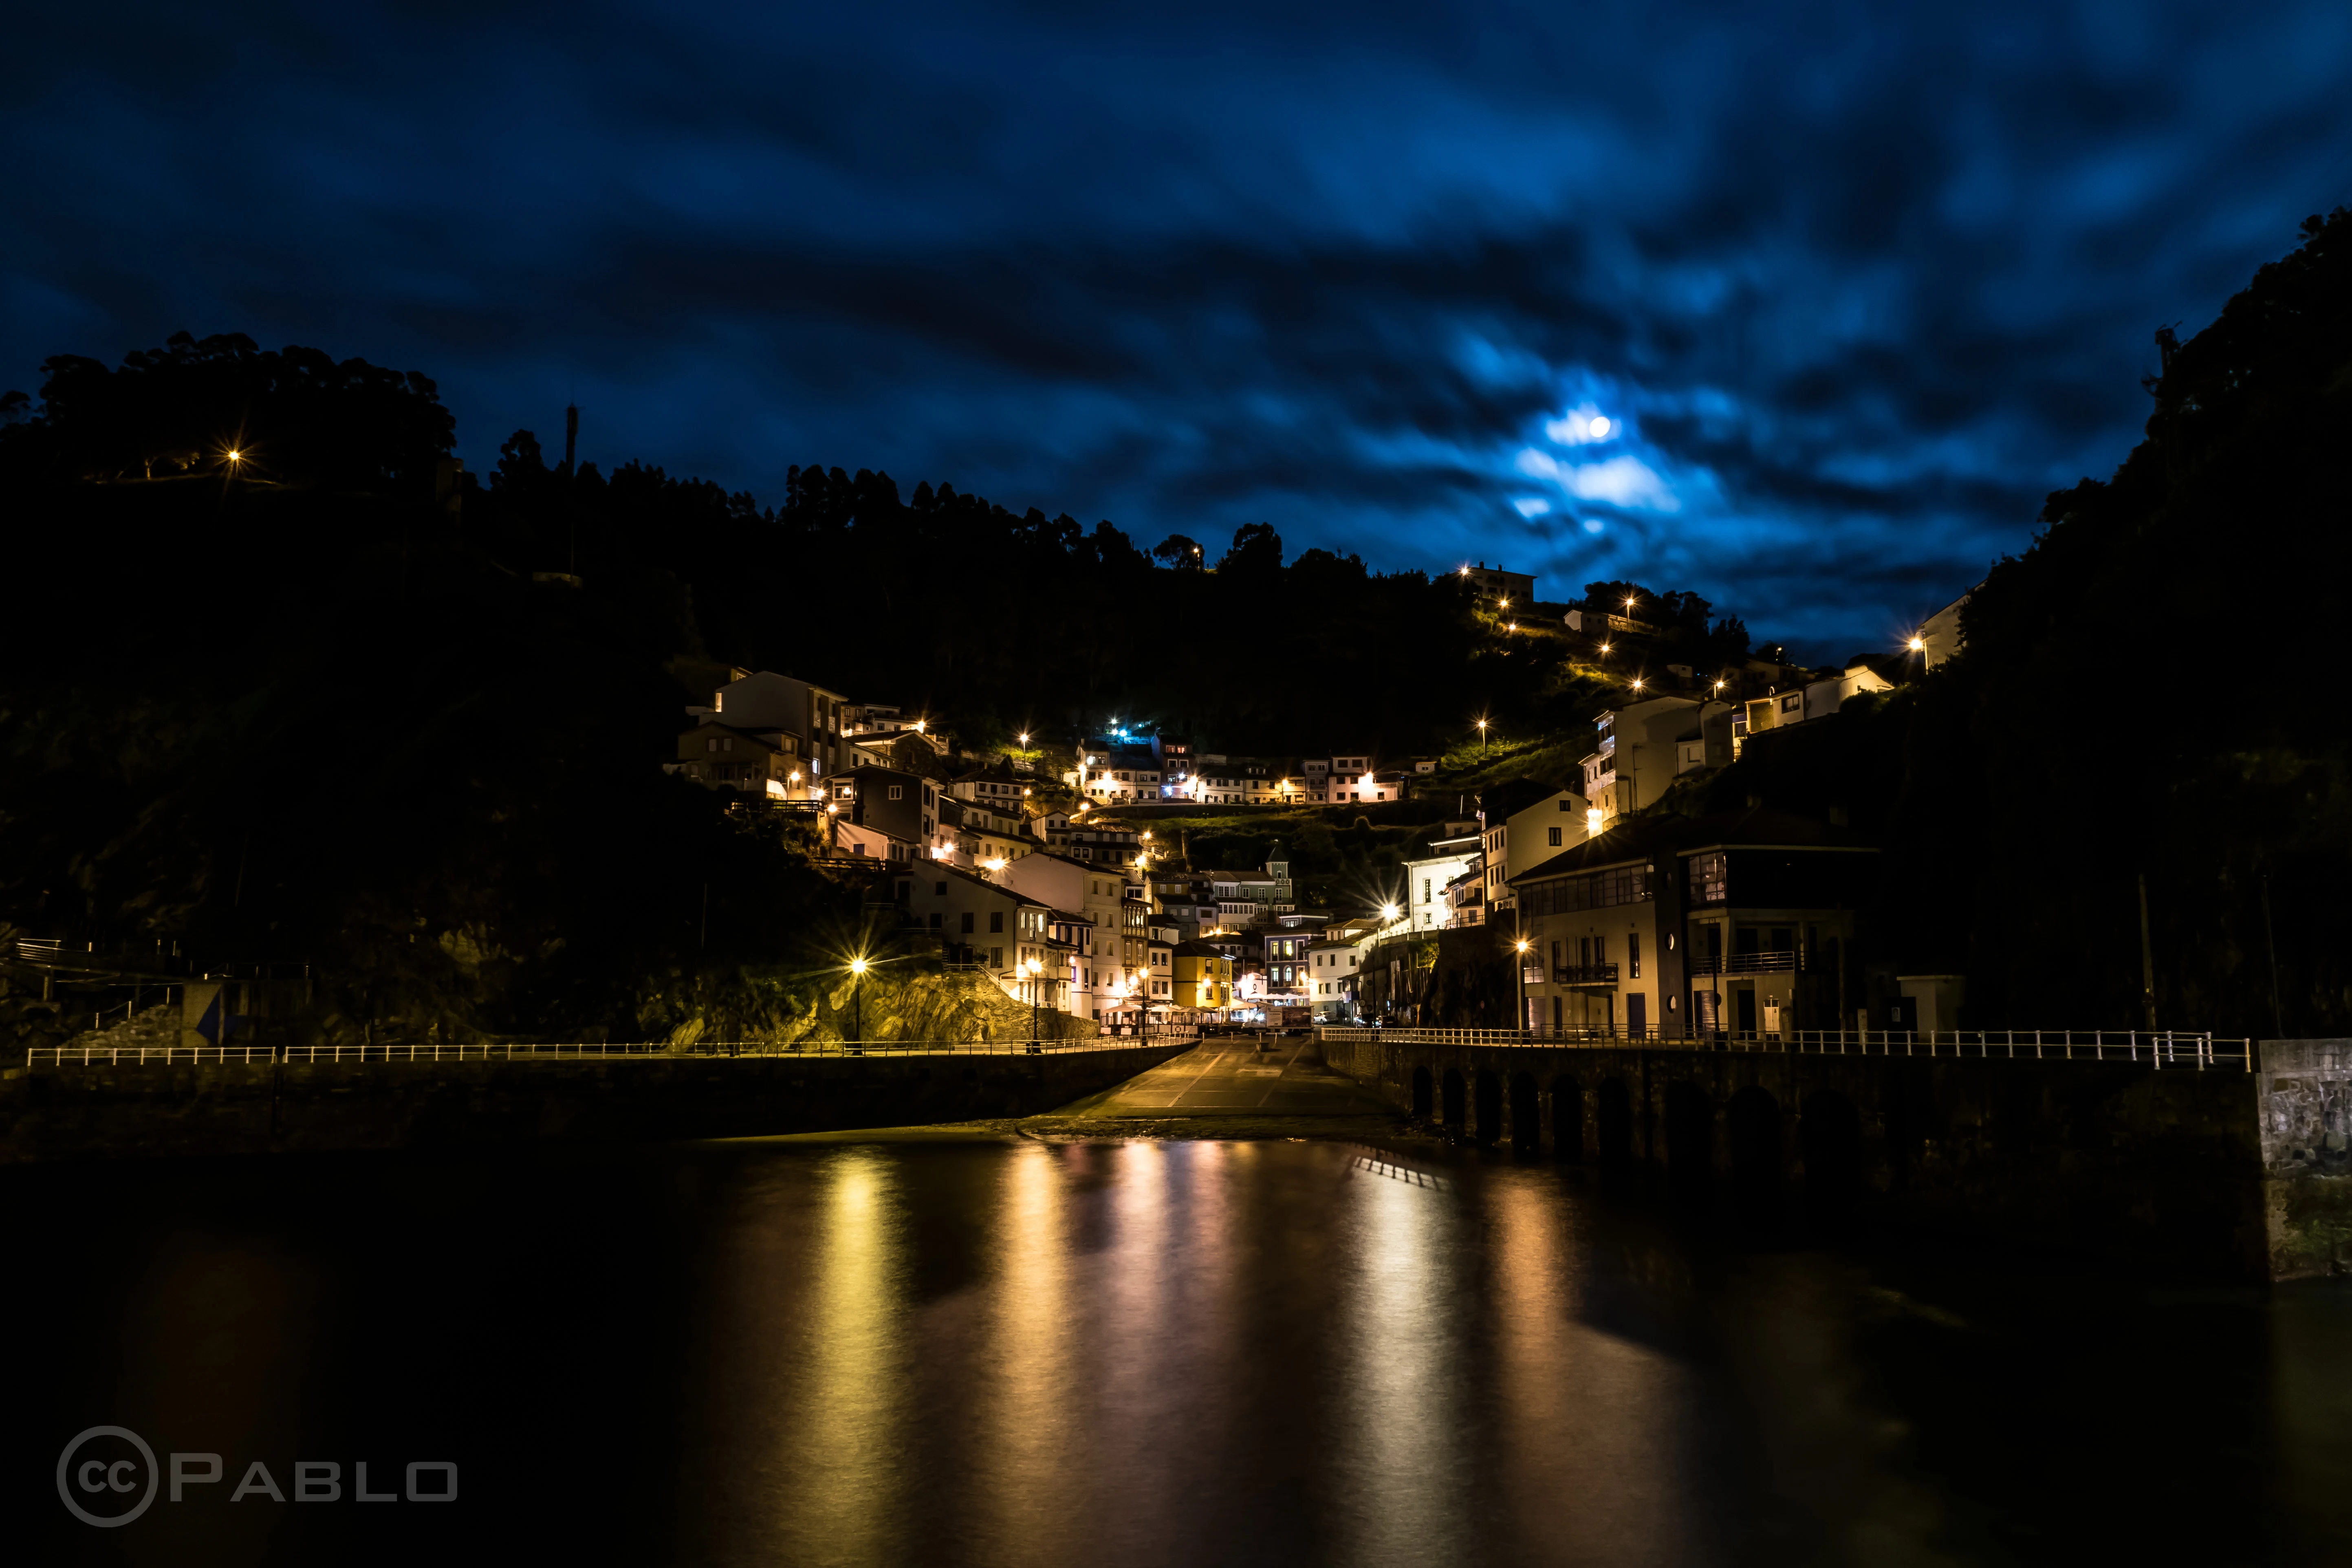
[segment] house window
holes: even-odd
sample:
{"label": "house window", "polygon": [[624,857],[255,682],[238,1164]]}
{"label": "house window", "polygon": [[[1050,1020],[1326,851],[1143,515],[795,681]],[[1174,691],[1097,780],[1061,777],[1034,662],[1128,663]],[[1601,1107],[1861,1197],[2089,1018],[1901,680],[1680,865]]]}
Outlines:
{"label": "house window", "polygon": [[1002,968],[1003,964],[1003,950],[1001,946],[991,949],[991,968]]}
{"label": "house window", "polygon": [[887,786],[887,798],[891,800],[900,800],[903,796],[903,786],[897,784]]}
{"label": "house window", "polygon": [[1721,851],[1692,856],[1688,871],[1689,896],[1694,902],[1703,904],[1723,903],[1727,897],[1727,878],[1726,857]]}
{"label": "house window", "polygon": [[1561,829],[1557,826],[1552,826],[1548,830],[1549,836],[1549,846],[1552,847],[1561,847]]}
{"label": "house window", "polygon": [[966,911],[960,915],[960,930],[961,933],[968,934],[973,933],[975,928],[973,912]]}
{"label": "house window", "polygon": [[1002,910],[992,910],[990,914],[990,932],[994,933],[1002,933],[1003,930],[1003,914]]}
{"label": "house window", "polygon": [[1638,932],[1629,933],[1627,941],[1627,954],[1630,978],[1638,978],[1642,976],[1642,959],[1640,937]]}

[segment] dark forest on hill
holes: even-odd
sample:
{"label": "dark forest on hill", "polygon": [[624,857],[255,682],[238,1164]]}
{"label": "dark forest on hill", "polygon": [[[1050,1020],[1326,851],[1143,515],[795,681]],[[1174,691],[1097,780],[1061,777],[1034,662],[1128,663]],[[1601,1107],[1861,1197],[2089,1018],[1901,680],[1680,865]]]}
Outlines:
{"label": "dark forest on hill", "polygon": [[[48,361],[41,396],[0,406],[0,481],[16,524],[0,661],[0,931],[123,946],[175,942],[216,962],[300,961],[327,976],[326,1031],[661,1034],[702,1012],[756,1013],[760,986],[847,941],[853,901],[785,832],[730,820],[709,794],[657,772],[698,685],[727,663],[792,670],[853,693],[946,716],[970,743],[1138,717],[1232,748],[1441,750],[1485,714],[1519,733],[1576,734],[1617,692],[1496,630],[1456,583],[1311,550],[1289,562],[1273,528],[1246,528],[1225,548],[1173,537],[1150,551],[1118,530],[839,468],[797,468],[779,505],[636,464],[567,476],[519,431],[494,473],[448,488],[453,428],[431,380],[308,351],[183,336],[114,370],[86,358]],[[2352,979],[2335,899],[2352,866],[2352,788],[2327,685],[2351,568],[2345,439],[2352,426],[2352,222],[2337,214],[2165,358],[2146,438],[2110,479],[2053,495],[2034,547],[1996,566],[1965,615],[1966,653],[1923,682],[1756,746],[1680,805],[1841,805],[1887,847],[1879,951],[1906,970],[1965,970],[1979,1024],[2143,1025],[2142,881],[2158,1024],[2259,1034],[2352,1030]],[[1677,634],[1704,659],[1744,651],[1745,632],[1676,597]]]}
{"label": "dark forest on hill", "polygon": [[2033,547],[1996,565],[1962,614],[1966,652],[1914,688],[1856,704],[1826,723],[1764,739],[1706,788],[1717,806],[1759,797],[1798,810],[1844,805],[1885,844],[1881,947],[1900,964],[1969,976],[1969,1016],[1990,1026],[2147,1025],[2204,1028],[2237,1035],[2333,1036],[2352,1032],[2352,954],[2341,892],[2352,880],[2352,750],[2333,690],[2352,593],[2352,216],[2308,219],[2304,245],[2260,272],[2209,327],[2183,342],[2163,331],[2145,437],[2111,476],[2051,495]]}

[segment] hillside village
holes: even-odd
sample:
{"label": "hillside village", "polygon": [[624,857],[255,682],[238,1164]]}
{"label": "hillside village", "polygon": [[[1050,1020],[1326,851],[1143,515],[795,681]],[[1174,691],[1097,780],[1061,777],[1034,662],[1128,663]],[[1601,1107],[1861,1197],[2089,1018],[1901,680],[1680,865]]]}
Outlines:
{"label": "hillside village", "polygon": [[[1494,741],[1480,720],[1461,752],[1437,756],[1243,754],[1213,750],[1136,715],[1075,736],[1022,732],[1013,747],[966,752],[951,721],[774,671],[734,668],[707,703],[689,706],[667,771],[736,797],[732,810],[798,817],[833,873],[857,880],[886,941],[993,984],[1018,1004],[1121,1032],[1159,1023],[1426,1024],[1465,1020],[1461,975],[1487,969],[1469,1014],[1479,1024],[1572,1037],[1664,1037],[1805,1028],[1950,1026],[1958,982],[1874,971],[1855,945],[1876,853],[1832,810],[1823,821],[1760,808],[1692,816],[1693,788],[1765,737],[1823,722],[1855,700],[1891,691],[1958,651],[1959,603],[1930,617],[1903,648],[1817,669],[1788,664],[1775,647],[1718,668],[1657,658],[1672,647],[1636,594],[1608,603],[1538,601],[1535,577],[1479,564],[1460,569],[1499,636],[1556,640],[1560,657],[1607,672],[1619,701],[1594,715],[1589,745],[1566,780],[1479,764]],[[1350,822],[1369,831],[1377,815],[1400,845],[1380,873],[1342,885],[1294,871],[1294,849],[1259,834],[1251,864],[1220,864],[1191,848],[1192,832],[1230,843],[1235,818]]]}

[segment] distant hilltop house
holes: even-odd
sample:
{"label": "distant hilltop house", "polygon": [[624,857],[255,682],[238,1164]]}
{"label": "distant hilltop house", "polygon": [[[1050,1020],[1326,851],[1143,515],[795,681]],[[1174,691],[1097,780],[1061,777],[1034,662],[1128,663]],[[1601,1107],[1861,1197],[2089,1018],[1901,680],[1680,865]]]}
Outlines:
{"label": "distant hilltop house", "polygon": [[1480,561],[1476,564],[1459,567],[1456,574],[1469,584],[1481,599],[1491,600],[1500,608],[1532,605],[1537,580],[1534,574],[1512,572],[1498,563],[1491,568]]}
{"label": "distant hilltop house", "polygon": [[1972,589],[1924,621],[1917,637],[1922,646],[1919,650],[1925,668],[1932,669],[1954,658],[1962,648],[1960,616],[1976,590]]}
{"label": "distant hilltop house", "polygon": [[709,707],[688,707],[687,717],[697,724],[711,719],[736,730],[782,734],[797,740],[797,753],[808,761],[803,784],[812,795],[818,780],[849,769],[851,746],[846,737],[848,702],[845,695],[786,675],[737,668],[729,683],[716,690]]}

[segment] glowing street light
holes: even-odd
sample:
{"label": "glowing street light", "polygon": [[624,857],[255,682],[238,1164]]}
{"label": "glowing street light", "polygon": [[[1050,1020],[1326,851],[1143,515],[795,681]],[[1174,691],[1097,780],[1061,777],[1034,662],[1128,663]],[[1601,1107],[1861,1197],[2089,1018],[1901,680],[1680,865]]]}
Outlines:
{"label": "glowing street light", "polygon": [[1515,950],[1520,956],[1519,969],[1520,976],[1519,987],[1521,1001],[1519,1027],[1525,1029],[1530,1026],[1528,1021],[1529,1012],[1527,1003],[1527,956],[1532,944],[1524,936],[1514,942]]}
{"label": "glowing street light", "polygon": [[1636,678],[1631,683],[1631,689],[1635,691],[1643,690],[1645,683],[1642,679]]}
{"label": "glowing street light", "polygon": [[1915,636],[1908,640],[1908,650],[1915,653],[1923,652],[1925,647],[1924,638]]}
{"label": "glowing street light", "polygon": [[853,1040],[850,1048],[853,1054],[862,1054],[862,996],[863,980],[869,967],[867,960],[862,955],[852,959],[849,966],[855,984]]}
{"label": "glowing street light", "polygon": [[1597,806],[1588,808],[1586,814],[1586,828],[1588,838],[1600,837],[1605,826],[1605,817],[1602,809]]}
{"label": "glowing street light", "polygon": [[1019,743],[1025,747],[1028,743],[1029,740],[1029,733],[1025,731],[1019,733]]}

